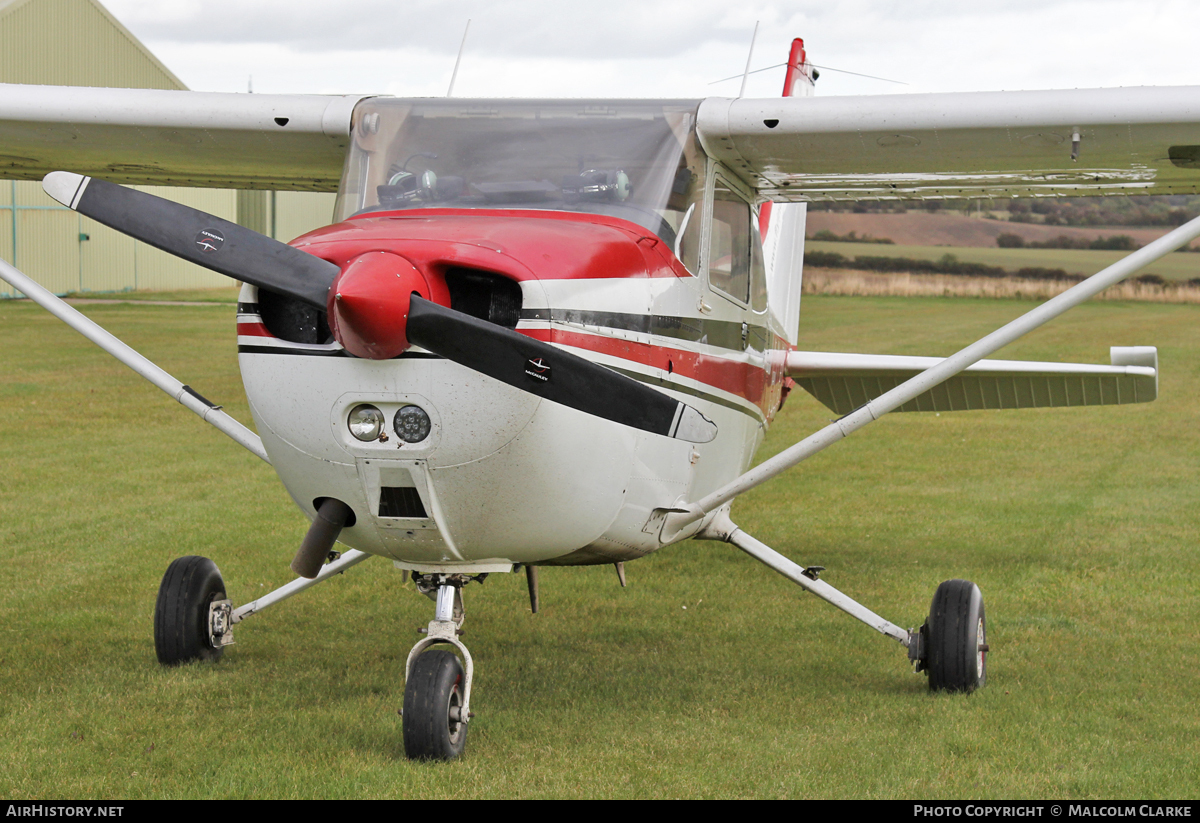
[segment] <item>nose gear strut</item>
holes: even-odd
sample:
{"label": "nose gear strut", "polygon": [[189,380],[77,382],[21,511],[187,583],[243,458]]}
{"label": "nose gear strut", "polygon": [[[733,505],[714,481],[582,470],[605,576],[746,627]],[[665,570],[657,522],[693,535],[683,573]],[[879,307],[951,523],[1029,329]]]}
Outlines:
{"label": "nose gear strut", "polygon": [[[487,575],[435,574],[414,573],[413,578],[418,590],[435,600],[435,616],[423,630],[426,636],[416,643],[407,658],[405,695],[403,715],[403,733],[406,755],[411,759],[451,760],[460,755],[465,745],[473,674],[473,659],[459,637],[465,616],[461,588],[473,580],[482,583]],[[429,650],[433,645],[452,645],[462,656],[462,665],[454,654],[441,650]]]}

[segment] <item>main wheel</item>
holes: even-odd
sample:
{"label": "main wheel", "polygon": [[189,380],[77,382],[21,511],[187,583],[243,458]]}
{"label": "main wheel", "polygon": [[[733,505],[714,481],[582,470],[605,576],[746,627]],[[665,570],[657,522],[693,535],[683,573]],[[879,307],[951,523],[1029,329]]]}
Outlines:
{"label": "main wheel", "polygon": [[218,568],[210,559],[198,556],[186,556],[173,561],[164,575],[157,597],[154,620],[155,647],[159,662],[165,665],[175,665],[195,660],[218,660],[223,650],[212,646],[209,631],[209,606],[213,601],[225,599],[225,586]]}
{"label": "main wheel", "polygon": [[956,579],[943,582],[935,592],[926,626],[926,658],[925,667],[928,672],[930,689],[936,691],[969,692],[984,685],[986,680],[986,656],[987,650],[985,609],[980,589],[970,581]]}
{"label": "main wheel", "polygon": [[467,724],[461,720],[463,673],[462,666],[454,654],[441,650],[430,650],[419,655],[413,662],[406,685],[403,712],[403,737],[406,756],[410,759],[423,760],[452,760],[463,753],[467,734]]}

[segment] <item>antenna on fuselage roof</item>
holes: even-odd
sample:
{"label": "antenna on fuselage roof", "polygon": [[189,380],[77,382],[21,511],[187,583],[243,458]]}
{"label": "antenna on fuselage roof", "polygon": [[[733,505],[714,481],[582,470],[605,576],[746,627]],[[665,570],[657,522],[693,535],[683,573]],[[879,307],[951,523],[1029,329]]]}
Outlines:
{"label": "antenna on fuselage roof", "polygon": [[745,90],[749,73],[755,43],[760,21],[756,21],[745,68],[742,79],[741,87],[738,96],[739,98],[744,97]]}
{"label": "antenna on fuselage roof", "polygon": [[459,67],[465,46],[471,20],[468,18],[452,74],[446,97],[451,97],[452,95]]}

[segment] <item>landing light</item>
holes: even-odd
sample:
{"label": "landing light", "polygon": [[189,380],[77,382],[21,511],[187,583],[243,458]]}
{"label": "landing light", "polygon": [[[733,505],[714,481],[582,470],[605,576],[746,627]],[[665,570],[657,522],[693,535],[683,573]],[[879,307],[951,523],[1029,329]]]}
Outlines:
{"label": "landing light", "polygon": [[431,422],[427,413],[417,405],[405,405],[396,412],[393,422],[395,432],[400,438],[409,443],[421,442],[427,438],[431,430]]}
{"label": "landing light", "polygon": [[372,441],[378,439],[384,427],[385,417],[379,409],[369,404],[360,404],[352,409],[348,417],[348,426],[352,435],[360,441]]}

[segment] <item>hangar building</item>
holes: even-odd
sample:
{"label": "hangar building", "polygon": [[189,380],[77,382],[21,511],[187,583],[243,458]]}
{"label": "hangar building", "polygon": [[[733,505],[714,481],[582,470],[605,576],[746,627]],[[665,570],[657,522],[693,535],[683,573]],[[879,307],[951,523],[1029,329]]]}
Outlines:
{"label": "hangar building", "polygon": [[[0,256],[56,293],[207,288],[229,286],[229,279],[143,244],[59,205],[45,194],[37,181],[5,180],[0,161]],[[0,0],[0,83],[186,90],[186,86],[96,0]],[[322,193],[241,191],[172,187],[137,187],[230,220],[285,241],[329,222],[335,195]],[[0,280],[0,298],[18,296],[8,284]]]}

